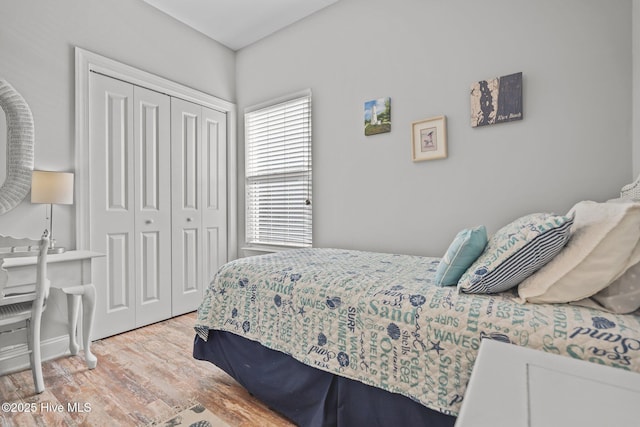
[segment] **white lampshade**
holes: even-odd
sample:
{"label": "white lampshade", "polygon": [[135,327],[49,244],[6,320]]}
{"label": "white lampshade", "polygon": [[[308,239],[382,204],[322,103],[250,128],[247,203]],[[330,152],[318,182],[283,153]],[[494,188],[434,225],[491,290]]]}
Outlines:
{"label": "white lampshade", "polygon": [[74,174],[66,172],[36,171],[32,171],[31,194],[31,203],[58,204],[73,204],[73,194]]}

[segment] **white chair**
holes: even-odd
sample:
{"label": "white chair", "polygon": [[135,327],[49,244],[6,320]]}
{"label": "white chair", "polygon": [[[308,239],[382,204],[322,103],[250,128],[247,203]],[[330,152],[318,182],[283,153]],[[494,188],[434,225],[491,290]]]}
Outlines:
{"label": "white chair", "polygon": [[[44,385],[41,365],[40,338],[41,319],[49,292],[49,282],[47,278],[47,252],[49,244],[48,232],[45,231],[43,237],[39,240],[9,237],[0,235],[0,344],[4,333],[11,333],[26,329],[27,335],[27,343],[36,393],[44,392]],[[7,257],[37,256],[37,268],[35,283],[26,284],[20,283],[20,287],[6,287],[9,280],[9,274],[2,266]],[[4,360],[17,356],[13,354],[0,359]],[[8,329],[16,325],[22,326],[15,329]]]}

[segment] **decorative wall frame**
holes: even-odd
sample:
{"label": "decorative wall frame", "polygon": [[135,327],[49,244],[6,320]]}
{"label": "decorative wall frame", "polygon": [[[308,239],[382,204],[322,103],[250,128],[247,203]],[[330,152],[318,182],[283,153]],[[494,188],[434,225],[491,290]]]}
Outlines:
{"label": "decorative wall frame", "polygon": [[484,80],[477,82],[471,86],[470,91],[471,121],[471,126],[476,127],[489,125],[523,119],[523,97],[522,72],[516,73],[488,80]]}
{"label": "decorative wall frame", "polygon": [[0,105],[6,116],[7,133],[6,144],[6,175],[4,183],[0,187],[0,214],[4,214],[16,207],[30,191],[31,185],[31,178],[34,162],[34,124],[31,110],[22,96],[5,80],[0,78]]}
{"label": "decorative wall frame", "polygon": [[364,103],[364,132],[365,136],[368,136],[383,133],[391,132],[391,98],[387,97],[369,101]]}
{"label": "decorative wall frame", "polygon": [[412,123],[412,159],[414,162],[428,160],[447,158],[446,123],[446,116],[439,116]]}

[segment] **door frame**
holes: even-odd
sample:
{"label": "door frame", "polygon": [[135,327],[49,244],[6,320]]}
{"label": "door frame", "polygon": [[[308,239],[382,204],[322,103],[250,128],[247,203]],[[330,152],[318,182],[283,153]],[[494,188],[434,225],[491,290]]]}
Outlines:
{"label": "door frame", "polygon": [[100,74],[201,105],[225,113],[227,117],[227,262],[237,258],[237,163],[236,124],[237,118],[236,105],[230,102],[139,69],[81,48],[75,46],[75,160],[76,168],[75,191],[76,225],[76,249],[87,249],[91,248],[90,235],[91,217],[89,201],[91,188],[89,166],[90,142],[89,115],[89,76],[91,72]]}

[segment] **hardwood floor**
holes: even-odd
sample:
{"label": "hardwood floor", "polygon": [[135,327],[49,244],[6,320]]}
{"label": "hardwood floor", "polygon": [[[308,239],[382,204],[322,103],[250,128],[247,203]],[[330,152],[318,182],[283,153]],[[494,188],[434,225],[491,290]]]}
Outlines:
{"label": "hardwood floor", "polygon": [[20,372],[0,377],[0,403],[16,403],[13,409],[34,408],[35,412],[19,411],[15,413],[0,411],[0,426],[128,426],[147,425],[154,421],[162,421],[193,402],[199,402],[231,426],[293,426],[288,421],[248,394],[246,390],[228,375],[210,363],[196,360],[191,356],[195,315],[192,313],[123,334],[93,342],[92,351],[98,358],[98,366],[93,370],[88,370],[81,355],[65,357],[43,363],[45,390],[40,396],[35,394],[30,370]]}

